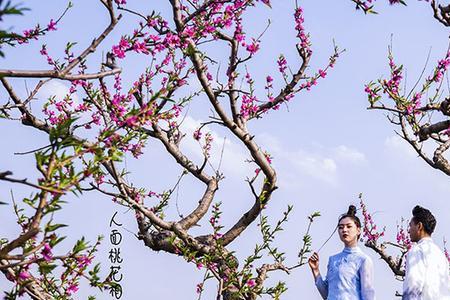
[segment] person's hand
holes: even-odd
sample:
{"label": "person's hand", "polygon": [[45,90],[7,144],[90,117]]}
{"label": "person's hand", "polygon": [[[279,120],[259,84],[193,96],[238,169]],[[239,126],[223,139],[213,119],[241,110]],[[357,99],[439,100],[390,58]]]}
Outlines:
{"label": "person's hand", "polygon": [[316,277],[319,276],[320,273],[319,268],[319,256],[317,252],[314,252],[311,256],[308,261],[308,263],[314,276],[314,278],[318,278]]}

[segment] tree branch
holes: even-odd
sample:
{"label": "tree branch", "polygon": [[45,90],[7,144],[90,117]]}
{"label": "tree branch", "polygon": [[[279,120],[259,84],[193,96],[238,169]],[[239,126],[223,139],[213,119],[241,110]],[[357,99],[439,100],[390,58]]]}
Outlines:
{"label": "tree branch", "polygon": [[404,275],[405,277],[405,271],[401,269],[401,265],[398,264],[392,256],[387,255],[385,251],[385,247],[382,245],[378,245],[373,241],[369,241],[365,243],[365,246],[375,251],[380,257],[380,258],[386,262],[395,275],[403,277]]}
{"label": "tree branch", "polygon": [[62,74],[64,73],[56,70],[10,70],[0,69],[0,77],[30,78],[52,78],[56,79],[73,81],[74,80],[85,80],[96,79],[117,74],[121,72],[121,68],[116,68],[111,70],[107,71],[100,72],[88,74],[75,74],[77,75],[69,74]]}

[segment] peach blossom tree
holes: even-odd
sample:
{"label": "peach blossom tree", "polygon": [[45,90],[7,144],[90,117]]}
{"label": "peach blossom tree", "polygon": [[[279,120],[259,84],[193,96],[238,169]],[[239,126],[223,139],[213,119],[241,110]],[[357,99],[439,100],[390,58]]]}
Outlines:
{"label": "peach blossom tree", "polygon": [[[313,55],[310,38],[303,25],[304,19],[302,7],[295,5],[291,17],[297,40],[292,46],[298,51],[297,60],[288,63],[284,54],[271,58],[276,69],[258,83],[247,63],[256,57],[263,44],[263,34],[251,37],[243,26],[245,15],[256,6],[270,7],[269,0],[171,0],[164,4],[171,10],[169,19],[156,11],[144,12],[132,10],[124,0],[99,0],[109,16],[109,24],[83,51],[75,52],[74,42],[68,42],[61,56],[57,56],[43,43],[39,53],[48,64],[47,70],[0,69],[0,80],[7,97],[0,107],[1,117],[45,133],[49,144],[32,152],[39,175],[36,180],[16,178],[11,170],[1,170],[0,180],[27,186],[36,191],[29,197],[16,202],[12,197],[14,211],[21,234],[16,237],[5,237],[0,240],[0,270],[13,286],[6,299],[15,299],[18,295],[27,294],[34,299],[70,299],[77,291],[82,280],[87,280],[94,287],[120,293],[120,284],[111,279],[114,273],[103,279],[99,278],[100,267],[92,264],[101,238],[92,244],[80,238],[70,251],[59,254],[58,244],[64,239],[57,230],[66,225],[54,223],[52,216],[64,207],[64,197],[70,192],[82,197],[90,193],[99,193],[107,196],[118,205],[135,211],[136,237],[149,249],[184,257],[186,261],[205,271],[205,280],[212,278],[217,281],[217,299],[255,299],[264,293],[277,300],[286,289],[283,282],[270,286],[264,285],[268,273],[279,270],[287,273],[305,263],[311,243],[308,227],[295,263],[287,263],[285,254],[272,245],[292,209],[288,207],[276,224],[270,225],[264,210],[270,205],[273,192],[277,189],[277,173],[271,163],[272,156],[259,146],[248,126],[293,100],[296,95],[310,90],[328,74],[341,52],[336,48],[322,68],[315,71],[308,67]],[[139,159],[149,143],[154,141],[163,144],[166,153],[182,168],[182,176],[190,176],[203,186],[203,191],[190,213],[171,218],[165,214],[174,189],[158,192],[137,185],[127,179],[128,170],[122,159],[129,156]],[[249,207],[229,228],[221,225],[220,201],[215,200],[224,173],[211,163],[213,135],[207,130],[208,126],[220,126],[245,148],[254,170],[245,183],[253,198],[248,199]],[[1,47],[22,47],[49,39],[73,6],[70,2],[61,16],[49,20],[46,26],[37,25],[21,33],[9,33],[1,37]],[[259,224],[262,240],[243,262],[228,247],[253,223]],[[191,132],[181,127],[190,103],[203,97],[208,100],[213,115]],[[148,67],[129,84],[122,83],[122,70],[131,54],[138,56]],[[111,48],[105,49],[103,44],[121,21],[131,16],[140,18],[132,32],[124,32]],[[40,89],[51,80],[68,82],[70,90],[64,97],[55,95],[45,99],[38,97]],[[203,152],[203,160],[198,162],[183,151],[181,145],[185,139],[197,140]],[[36,79],[36,83],[25,97],[19,96],[14,85],[16,78]],[[230,55],[221,61],[222,69],[207,52],[212,46],[227,50]],[[210,223],[210,229],[195,236],[191,230],[201,222]],[[102,49],[107,53],[101,64],[97,68],[88,62],[91,57],[101,57]],[[195,80],[199,89],[194,91],[188,86]],[[314,212],[309,218],[310,225],[319,214]],[[263,256],[268,256],[272,262],[259,262]],[[202,294],[203,282],[197,286],[198,293]],[[75,94],[81,96],[82,102],[74,101]]]}

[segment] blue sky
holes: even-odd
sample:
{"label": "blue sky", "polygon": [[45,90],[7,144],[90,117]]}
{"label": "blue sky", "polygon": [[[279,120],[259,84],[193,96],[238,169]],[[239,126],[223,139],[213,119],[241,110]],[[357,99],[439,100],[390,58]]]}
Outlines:
{"label": "blue sky", "polygon": [[[448,199],[450,188],[448,177],[432,169],[419,159],[407,145],[395,135],[394,130],[382,112],[368,111],[363,85],[388,73],[387,47],[392,41],[396,61],[407,68],[407,85],[412,86],[422,69],[429,51],[431,67],[446,52],[448,45],[448,31],[432,18],[432,10],[424,3],[412,0],[407,7],[389,7],[381,0],[378,6],[379,15],[365,15],[355,11],[351,1],[340,0],[316,1],[298,1],[304,9],[306,31],[310,31],[314,54],[311,63],[311,70],[325,66],[333,47],[333,39],[345,52],[325,79],[309,92],[297,95],[291,102],[288,109],[284,107],[249,125],[259,144],[273,155],[280,188],[276,191],[266,212],[274,223],[288,204],[294,204],[294,211],[284,231],[278,237],[277,244],[287,255],[288,260],[294,263],[302,235],[307,227],[306,216],[315,211],[323,213],[312,228],[313,248],[321,245],[331,232],[339,214],[346,211],[349,204],[356,204],[361,192],[379,224],[387,227],[388,237],[394,238],[396,224],[403,216],[408,218],[413,205],[421,204],[435,213],[438,223],[434,238],[440,246],[445,235],[449,238]],[[87,194],[79,198],[69,197],[67,207],[56,217],[71,226],[64,230],[70,234],[66,247],[82,234],[92,241],[98,234],[109,235],[109,218],[117,210],[126,229],[122,231],[125,240],[122,244],[125,299],[196,299],[195,287],[204,274],[180,258],[146,249],[130,232],[136,232],[133,214],[116,206],[103,196]],[[1,60],[1,68],[40,69],[47,67],[45,60],[39,57],[40,46],[45,42],[52,54],[60,53],[67,41],[78,41],[75,50],[82,50],[107,23],[107,17],[99,2],[74,0],[74,7],[59,26],[60,30],[50,34],[47,38],[16,49],[5,49],[6,59]],[[276,58],[282,52],[294,66],[298,64],[294,46],[293,13],[294,1],[280,0],[272,4],[272,9],[261,7],[250,11],[246,20],[247,32],[256,35],[264,29],[269,18],[272,24],[262,40],[261,50],[247,66],[262,89],[265,75],[276,73]],[[253,170],[245,161],[249,156],[236,139],[217,127],[209,127],[215,136],[212,153],[219,153],[226,136],[222,169],[226,176],[216,197],[222,203],[224,226],[230,225],[252,204],[252,196],[244,180]],[[10,121],[0,120],[3,136],[0,150],[2,171],[11,169],[18,178],[35,176],[33,156],[17,156],[12,153],[34,149],[47,143],[45,135]],[[151,141],[140,161],[128,157],[125,162],[131,173],[128,179],[156,191],[171,188],[181,170],[157,142]],[[286,281],[289,289],[282,299],[320,299],[308,268],[304,267],[287,276],[282,273],[272,273],[268,282]],[[45,24],[64,9],[65,1],[27,2],[31,9],[26,18],[6,19],[7,24],[20,31],[37,23]],[[401,290],[401,284],[370,249],[363,249],[375,261],[375,284],[378,299],[392,299],[396,290]],[[182,180],[177,202],[181,212],[187,212],[198,199],[203,187],[190,177]],[[241,258],[250,254],[259,238],[256,222],[231,247]],[[189,118],[184,122],[187,132],[194,130],[198,123],[207,119],[209,109],[206,99],[200,98],[191,105]],[[135,18],[125,15],[122,22],[101,48],[105,53],[119,40],[121,33],[129,32],[138,25]],[[124,83],[129,82],[144,69],[145,61],[132,55],[120,64],[124,67]],[[11,236],[17,232],[9,206],[0,206],[0,236]],[[166,2],[129,0],[129,6],[147,11],[156,10],[167,16],[169,6]],[[0,183],[0,201],[9,201],[12,188],[17,200],[31,192],[18,186]],[[335,235],[321,252],[321,271],[325,273],[327,257],[341,250],[342,245]],[[43,89],[40,95],[43,99],[53,94],[61,95],[67,91],[67,83],[54,81]],[[198,145],[187,140],[181,147],[195,159],[200,160]],[[108,268],[108,240],[104,241],[98,259]],[[20,94],[25,94],[25,79],[12,81]],[[101,60],[100,52],[88,61],[94,71]],[[210,53],[218,60],[225,61],[224,50],[215,49]],[[216,285],[210,282],[203,299],[211,299]],[[84,300],[90,292],[83,288],[77,296]],[[175,217],[177,212],[174,204],[167,213]],[[1,279],[0,289],[8,288],[8,283]],[[209,231],[204,223],[196,232]],[[27,80],[28,88],[34,81]],[[4,89],[0,94],[5,99]],[[105,294],[98,299],[107,299]]]}

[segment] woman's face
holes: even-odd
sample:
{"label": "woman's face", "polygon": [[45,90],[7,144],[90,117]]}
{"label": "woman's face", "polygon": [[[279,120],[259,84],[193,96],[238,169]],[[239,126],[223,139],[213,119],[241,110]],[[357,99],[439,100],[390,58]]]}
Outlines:
{"label": "woman's face", "polygon": [[339,236],[342,242],[347,246],[356,246],[358,238],[361,232],[361,229],[357,227],[355,222],[352,218],[348,217],[345,217],[339,222],[338,227]]}

